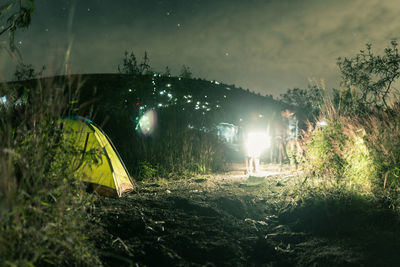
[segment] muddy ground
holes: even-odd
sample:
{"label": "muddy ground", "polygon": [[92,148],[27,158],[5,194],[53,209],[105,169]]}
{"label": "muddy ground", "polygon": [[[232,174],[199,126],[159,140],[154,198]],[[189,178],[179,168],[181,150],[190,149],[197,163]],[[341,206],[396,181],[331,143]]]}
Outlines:
{"label": "muddy ground", "polygon": [[303,205],[293,199],[293,184],[301,182],[304,177],[299,173],[292,173],[285,171],[269,170],[261,175],[248,177],[237,171],[206,177],[194,177],[190,179],[166,183],[159,182],[138,185],[137,191],[118,199],[99,199],[92,223],[98,228],[95,240],[104,265],[109,266],[400,266],[400,229],[398,217],[394,212],[368,200],[359,199],[351,200],[341,199],[342,203],[319,202]]}

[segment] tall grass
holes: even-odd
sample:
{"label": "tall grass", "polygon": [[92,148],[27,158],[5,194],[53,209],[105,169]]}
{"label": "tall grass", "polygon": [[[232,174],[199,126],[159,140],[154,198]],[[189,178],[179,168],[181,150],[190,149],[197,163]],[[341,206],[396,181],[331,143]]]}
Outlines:
{"label": "tall grass", "polygon": [[157,122],[153,133],[147,136],[136,133],[131,133],[127,139],[121,139],[125,145],[120,145],[123,158],[126,159],[128,167],[137,179],[149,178],[153,176],[172,177],[184,177],[189,174],[196,173],[207,173],[213,171],[221,171],[225,166],[225,147],[218,139],[216,133],[209,132],[206,128],[200,129],[200,127],[189,128],[188,125],[193,124],[188,117],[180,112],[179,107],[172,107],[157,111]]}
{"label": "tall grass", "polygon": [[367,112],[361,112],[357,115],[353,112],[347,112],[340,105],[336,105],[329,100],[325,100],[320,118],[326,120],[328,125],[324,127],[311,126],[304,136],[304,140],[306,155],[306,164],[309,171],[320,177],[325,184],[345,185],[360,193],[373,194],[377,197],[387,200],[392,207],[400,208],[400,183],[399,179],[400,171],[400,109],[398,104],[394,105],[388,109],[371,109]]}
{"label": "tall grass", "polygon": [[84,193],[82,185],[79,181],[79,173],[75,173],[69,166],[73,155],[71,148],[63,141],[59,118],[69,109],[68,83],[57,84],[49,81],[45,83],[38,81],[36,87],[22,87],[18,85],[3,85],[1,92],[7,96],[7,103],[0,106],[0,217],[0,265],[5,266],[42,265],[96,265],[100,264],[86,233],[88,228],[88,211],[92,206],[90,196]]}

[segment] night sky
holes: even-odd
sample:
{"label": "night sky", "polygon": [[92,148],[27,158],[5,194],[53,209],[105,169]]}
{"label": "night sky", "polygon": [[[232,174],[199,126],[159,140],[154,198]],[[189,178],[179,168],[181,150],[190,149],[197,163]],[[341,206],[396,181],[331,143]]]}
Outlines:
{"label": "night sky", "polygon": [[[324,79],[328,88],[339,88],[339,73],[335,60],[340,56],[352,56],[369,43],[373,43],[373,50],[379,53],[393,40],[400,36],[400,0],[212,0],[70,0],[36,0],[36,8],[29,30],[17,34],[16,41],[25,63],[30,63],[38,68],[44,64],[48,68],[47,75],[61,72],[66,52],[71,44],[70,65],[73,73],[115,73],[125,50],[132,51],[139,57],[143,56],[144,50],[148,52],[151,66],[157,71],[163,72],[166,66],[170,67],[173,75],[178,75],[183,64],[190,67],[195,77],[215,80],[265,94],[279,95],[289,88],[306,87],[308,83]],[[0,53],[0,79],[10,79],[15,68],[15,63],[3,49]]]}

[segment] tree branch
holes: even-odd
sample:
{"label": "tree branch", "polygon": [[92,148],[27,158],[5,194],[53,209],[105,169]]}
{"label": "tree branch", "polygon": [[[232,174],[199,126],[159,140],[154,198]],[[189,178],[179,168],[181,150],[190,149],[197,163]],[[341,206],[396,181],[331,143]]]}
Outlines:
{"label": "tree branch", "polygon": [[6,28],[1,31],[0,34],[1,36],[3,34],[12,28],[13,24],[10,25]]}

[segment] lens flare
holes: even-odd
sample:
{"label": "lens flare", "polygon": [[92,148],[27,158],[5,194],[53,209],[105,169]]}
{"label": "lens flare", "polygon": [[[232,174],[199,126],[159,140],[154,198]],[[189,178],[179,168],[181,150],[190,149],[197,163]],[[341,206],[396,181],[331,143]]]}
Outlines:
{"label": "lens flare", "polygon": [[146,136],[151,134],[154,130],[156,124],[157,118],[156,113],[154,110],[150,110],[146,112],[140,117],[136,126],[136,130],[138,130],[141,134],[146,135]]}

